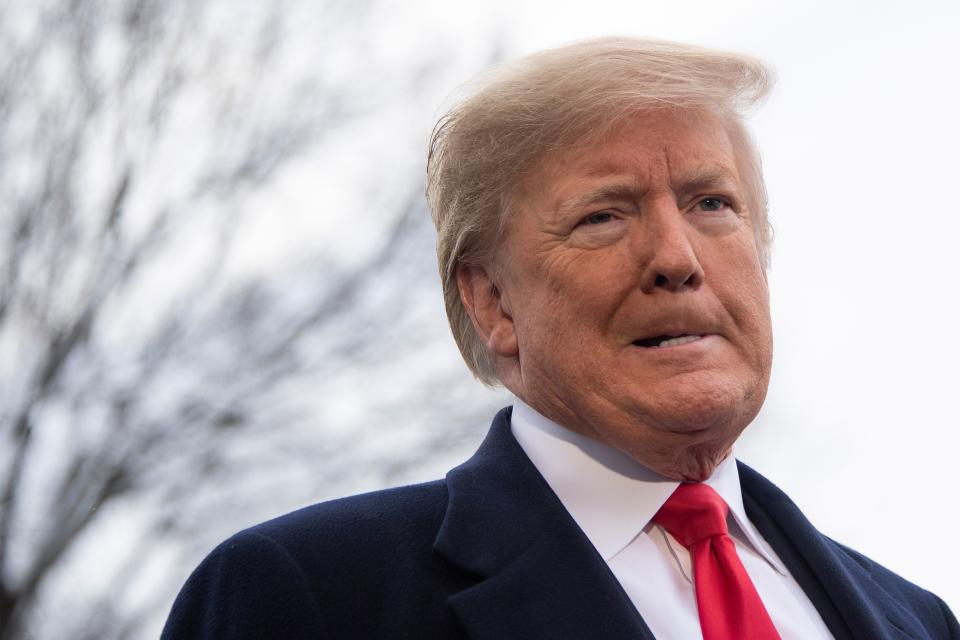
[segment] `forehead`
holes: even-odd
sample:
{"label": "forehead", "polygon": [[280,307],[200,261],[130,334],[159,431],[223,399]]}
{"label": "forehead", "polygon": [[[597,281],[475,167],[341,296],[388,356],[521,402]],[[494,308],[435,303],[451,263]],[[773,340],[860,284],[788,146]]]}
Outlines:
{"label": "forehead", "polygon": [[644,182],[662,177],[681,177],[688,173],[723,172],[738,176],[736,160],[732,143],[721,119],[715,114],[700,110],[663,109],[641,113],[622,120],[601,135],[587,135],[576,144],[542,158],[532,175],[550,181],[570,176],[580,178],[601,178],[612,174],[629,173],[638,181]]}

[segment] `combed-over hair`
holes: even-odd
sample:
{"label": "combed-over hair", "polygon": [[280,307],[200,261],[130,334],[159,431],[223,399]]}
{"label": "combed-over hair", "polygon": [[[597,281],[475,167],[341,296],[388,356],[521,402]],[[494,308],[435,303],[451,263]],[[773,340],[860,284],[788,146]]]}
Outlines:
{"label": "combed-over hair", "polygon": [[768,264],[771,233],[767,218],[767,201],[758,154],[742,121],[744,111],[766,97],[773,79],[763,63],[746,56],[663,41],[625,38],[600,38],[540,52],[505,65],[480,78],[472,92],[438,121],[430,140],[427,170],[427,197],[438,236],[437,252],[446,310],[454,337],[469,368],[479,380],[492,386],[498,382],[495,358],[476,332],[458,291],[457,272],[461,265],[483,266],[489,271],[496,269],[496,254],[511,211],[511,200],[524,178],[549,155],[569,147],[600,138],[622,120],[640,112],[658,109],[708,110],[721,117],[733,145],[763,266]]}

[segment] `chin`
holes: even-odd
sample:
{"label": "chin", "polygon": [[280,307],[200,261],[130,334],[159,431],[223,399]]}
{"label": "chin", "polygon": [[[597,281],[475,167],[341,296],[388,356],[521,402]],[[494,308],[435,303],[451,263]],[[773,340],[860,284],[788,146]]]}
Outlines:
{"label": "chin", "polygon": [[711,475],[718,464],[728,456],[734,443],[758,412],[763,400],[763,395],[744,393],[741,389],[724,386],[690,389],[687,394],[674,394],[670,403],[638,411],[640,422],[646,425],[646,433],[637,439],[630,438],[630,455],[649,468],[671,479],[692,482],[703,481]]}
{"label": "chin", "polygon": [[723,424],[718,424],[706,429],[702,427],[688,431],[673,429],[668,431],[652,428],[648,425],[635,425],[633,429],[603,434],[599,439],[627,454],[652,471],[673,480],[697,482],[707,479],[718,465],[729,455],[733,444],[746,425],[740,422],[730,422]]}
{"label": "chin", "polygon": [[738,434],[758,412],[760,403],[735,385],[718,384],[700,385],[691,384],[673,387],[668,394],[662,394],[663,401],[645,411],[648,422],[658,430],[681,434],[701,434],[707,439],[714,439],[722,433],[734,431]]}

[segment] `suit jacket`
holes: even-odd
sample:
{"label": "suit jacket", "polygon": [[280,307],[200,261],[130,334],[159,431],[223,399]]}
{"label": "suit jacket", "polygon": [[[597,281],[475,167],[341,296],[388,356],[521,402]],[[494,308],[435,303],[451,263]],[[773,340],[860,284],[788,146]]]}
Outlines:
{"label": "suit jacket", "polygon": [[[359,638],[466,638],[496,640],[516,638],[636,639],[654,637],[611,572],[514,439],[509,428],[510,408],[500,411],[477,454],[439,481],[387,490],[314,505],[240,532],[217,547],[190,576],[173,606],[161,638]],[[836,638],[895,639],[960,639],[960,626],[942,600],[818,532],[784,493],[748,466],[738,465],[747,514],[804,589]]]}

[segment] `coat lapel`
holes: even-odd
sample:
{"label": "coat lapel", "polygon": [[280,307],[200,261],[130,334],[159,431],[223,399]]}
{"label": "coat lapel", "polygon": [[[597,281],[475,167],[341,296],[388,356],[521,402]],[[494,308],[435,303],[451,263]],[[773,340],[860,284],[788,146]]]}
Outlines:
{"label": "coat lapel", "polygon": [[446,515],[433,548],[448,561],[477,577],[477,583],[449,597],[448,604],[473,639],[507,640],[511,638],[577,638],[598,637],[612,640],[654,638],[607,566],[518,445],[509,430],[510,408],[497,414],[490,432],[475,456],[447,474],[448,500]]}
{"label": "coat lapel", "polygon": [[[738,462],[745,507],[749,518],[784,563],[820,613],[831,632],[837,639],[850,638],[893,639],[926,638],[919,621],[871,578],[869,564],[842,550],[840,546],[818,532],[788,497],[774,485],[748,466]],[[910,629],[921,631],[911,634]]]}

